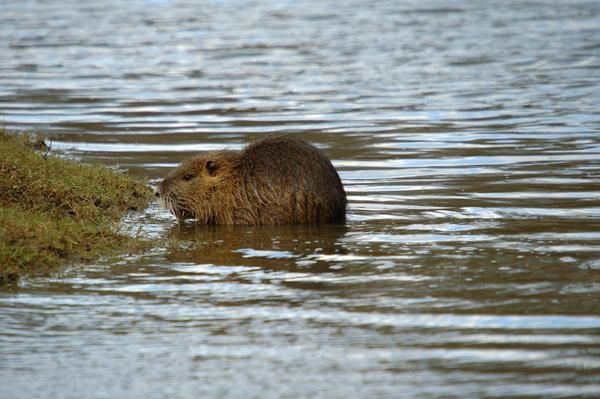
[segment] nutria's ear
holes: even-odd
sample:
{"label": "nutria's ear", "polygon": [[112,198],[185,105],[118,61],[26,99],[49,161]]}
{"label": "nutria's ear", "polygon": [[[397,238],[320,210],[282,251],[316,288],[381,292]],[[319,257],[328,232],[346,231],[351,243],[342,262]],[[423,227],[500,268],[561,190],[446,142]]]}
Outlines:
{"label": "nutria's ear", "polygon": [[217,166],[214,161],[212,161],[210,160],[206,162],[206,168],[209,174],[209,175],[214,176],[216,172],[217,168]]}

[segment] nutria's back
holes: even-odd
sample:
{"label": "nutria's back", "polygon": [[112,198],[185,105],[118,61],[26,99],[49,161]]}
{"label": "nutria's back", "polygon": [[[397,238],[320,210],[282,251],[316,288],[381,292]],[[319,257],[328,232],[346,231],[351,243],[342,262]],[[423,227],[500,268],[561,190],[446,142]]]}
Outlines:
{"label": "nutria's back", "polygon": [[253,143],[240,152],[217,152],[194,158],[185,162],[161,182],[156,193],[163,204],[170,209],[179,219],[194,218],[200,223],[219,224],[279,224],[302,223],[311,224],[344,222],[347,202],[345,192],[339,177],[332,164],[322,152],[302,139],[292,136],[266,137]]}

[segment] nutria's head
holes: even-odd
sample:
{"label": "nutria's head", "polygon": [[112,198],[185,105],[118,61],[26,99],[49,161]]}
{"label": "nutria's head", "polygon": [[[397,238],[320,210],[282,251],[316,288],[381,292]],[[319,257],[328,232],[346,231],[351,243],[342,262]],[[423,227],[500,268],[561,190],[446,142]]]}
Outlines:
{"label": "nutria's head", "polygon": [[235,177],[237,160],[235,153],[219,152],[192,158],[184,162],[161,181],[155,191],[155,195],[161,204],[180,220],[189,219],[196,219],[203,223],[216,223],[215,219],[219,211],[219,207],[223,206],[222,201],[233,192],[238,181]]}

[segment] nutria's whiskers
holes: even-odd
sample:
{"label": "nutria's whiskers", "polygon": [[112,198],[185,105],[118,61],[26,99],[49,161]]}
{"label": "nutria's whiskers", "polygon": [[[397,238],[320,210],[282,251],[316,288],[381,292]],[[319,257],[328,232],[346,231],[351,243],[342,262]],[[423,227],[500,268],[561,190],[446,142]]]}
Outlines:
{"label": "nutria's whiskers", "polygon": [[169,210],[179,221],[180,218],[180,211],[178,205],[177,207],[177,202],[173,195],[170,193],[164,193],[166,194],[160,196],[159,198],[159,202],[160,206],[164,208]]}

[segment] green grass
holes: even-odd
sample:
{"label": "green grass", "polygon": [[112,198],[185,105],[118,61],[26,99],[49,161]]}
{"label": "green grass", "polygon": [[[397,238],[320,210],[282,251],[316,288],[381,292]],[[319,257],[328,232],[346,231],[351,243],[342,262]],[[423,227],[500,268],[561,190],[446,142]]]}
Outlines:
{"label": "green grass", "polygon": [[21,277],[34,274],[45,274],[58,271],[66,264],[81,261],[87,261],[128,249],[139,244],[136,239],[117,231],[119,219],[129,210],[144,209],[150,197],[150,190],[141,182],[103,167],[82,164],[72,161],[58,158],[33,150],[41,144],[23,136],[16,136],[0,130],[0,284],[17,280]]}

